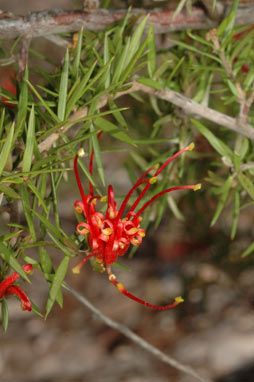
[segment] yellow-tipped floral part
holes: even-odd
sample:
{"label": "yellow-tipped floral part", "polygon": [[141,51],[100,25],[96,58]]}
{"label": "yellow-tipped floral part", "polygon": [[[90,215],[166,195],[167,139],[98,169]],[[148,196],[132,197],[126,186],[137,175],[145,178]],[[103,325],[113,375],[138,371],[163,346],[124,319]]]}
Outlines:
{"label": "yellow-tipped floral part", "polygon": [[81,267],[77,266],[73,268],[72,269],[72,273],[75,274],[79,274],[80,272],[80,268]]}
{"label": "yellow-tipped floral part", "polygon": [[151,178],[150,177],[149,183],[152,184],[156,183],[157,181],[157,177],[155,176]]}
{"label": "yellow-tipped floral part", "polygon": [[184,300],[181,296],[177,296],[176,298],[175,296],[175,302],[180,303],[184,302]]}
{"label": "yellow-tipped floral part", "polygon": [[121,292],[125,290],[125,288],[123,284],[119,282],[116,284],[117,289]]}
{"label": "yellow-tipped floral part", "polygon": [[192,143],[190,143],[187,147],[189,151],[193,151],[193,150],[195,147],[195,145],[193,141]]}
{"label": "yellow-tipped floral part", "polygon": [[196,185],[195,186],[193,189],[195,191],[199,190],[200,188],[201,190],[202,185],[203,184],[199,183]]}
{"label": "yellow-tipped floral part", "polygon": [[79,152],[77,153],[79,157],[84,157],[85,156],[85,152],[83,148],[81,148],[77,151]]}

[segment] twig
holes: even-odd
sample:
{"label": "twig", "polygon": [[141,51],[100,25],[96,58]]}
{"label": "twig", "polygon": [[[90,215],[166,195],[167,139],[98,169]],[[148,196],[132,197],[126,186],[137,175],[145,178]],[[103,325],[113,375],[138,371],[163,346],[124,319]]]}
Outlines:
{"label": "twig", "polygon": [[18,62],[19,66],[19,78],[21,82],[23,75],[25,68],[28,63],[29,49],[31,41],[32,40],[28,37],[23,37],[21,44],[20,53]]}
{"label": "twig", "polygon": [[[210,108],[202,105],[170,89],[156,90],[140,83],[134,80],[133,82],[129,83],[130,87],[126,91],[118,92],[115,96],[110,97],[109,95],[102,96],[97,106],[97,110],[105,106],[110,98],[114,98],[115,99],[130,93],[140,91],[167,101],[181,108],[186,113],[191,115],[200,117],[213,122],[248,138],[254,141],[254,128],[250,125],[246,123],[240,125],[238,120]],[[75,125],[78,120],[87,116],[88,112],[88,107],[85,107],[73,113],[69,120],[67,125],[58,132],[53,133],[38,145],[39,151],[41,152],[49,150],[55,141],[59,138],[61,134],[67,132],[71,127]]]}
{"label": "twig", "polygon": [[151,95],[154,95],[161,99],[168,101],[181,108],[185,113],[198,116],[222,126],[227,128],[237,133],[245,136],[250,139],[254,140],[254,130],[251,125],[247,124],[240,126],[238,120],[232,117],[226,115],[210,108],[202,105],[172,90],[168,89],[157,91],[151,88],[136,82],[135,84],[136,90],[140,90],[145,92]]}
{"label": "twig", "polygon": [[213,382],[208,378],[201,377],[192,367],[183,364],[171,357],[167,355],[143,339],[128,328],[124,325],[117,322],[106,316],[87,300],[85,297],[70,286],[65,284],[68,291],[80,302],[90,310],[92,311],[97,318],[110,327],[116,330],[121,333],[129,339],[153,355],[161,361],[174,368],[188,375],[193,377],[197,380],[203,382]]}
{"label": "twig", "polygon": [[[13,39],[19,36],[28,36],[31,38],[53,34],[75,32],[79,31],[82,27],[86,30],[90,30],[95,31],[102,30],[120,20],[125,16],[127,10],[104,9],[92,10],[86,9],[78,11],[65,11],[57,9],[53,9],[37,12],[33,12],[26,16],[22,17],[13,17],[0,19],[0,39]],[[184,9],[173,20],[174,9],[161,9],[157,8],[152,10],[136,9],[131,9],[131,17],[140,16],[140,20],[148,14],[150,15],[148,24],[153,24],[155,33],[164,33],[189,29],[209,29],[217,27],[219,23],[218,19],[212,20],[204,8],[193,6],[190,15]],[[244,25],[253,23],[254,4],[250,2],[246,4],[240,4],[236,12],[236,16],[235,25]],[[228,14],[231,8],[231,4],[225,4],[220,11],[220,16]]]}

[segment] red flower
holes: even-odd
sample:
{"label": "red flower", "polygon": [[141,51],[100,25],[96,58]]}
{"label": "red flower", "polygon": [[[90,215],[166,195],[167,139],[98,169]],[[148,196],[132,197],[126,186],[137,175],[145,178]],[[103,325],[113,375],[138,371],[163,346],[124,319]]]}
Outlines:
{"label": "red flower", "polygon": [[[13,285],[13,283],[21,276],[16,272],[15,272],[5,279],[0,283],[0,300],[11,295],[16,295],[21,301],[21,309],[31,311],[32,307],[30,302],[28,298],[21,288],[20,289],[17,285]],[[33,266],[29,264],[27,264],[23,266],[24,271],[29,274],[33,272]]]}
{"label": "red flower", "polygon": [[[16,98],[17,94],[16,79],[16,74],[13,68],[1,68],[0,71],[0,91],[1,89],[1,88],[6,90],[13,94]],[[2,103],[3,103],[8,106],[15,107],[16,105],[11,100],[6,97],[2,96],[1,99]]]}
{"label": "red flower", "polygon": [[[76,156],[74,162],[74,169],[78,186],[81,194],[82,201],[76,201],[74,205],[77,213],[84,214],[85,220],[77,225],[77,232],[81,235],[85,236],[91,251],[73,270],[74,273],[79,273],[81,266],[89,259],[94,256],[97,263],[101,265],[102,271],[107,271],[109,277],[109,281],[123,294],[135,301],[154,309],[161,310],[169,309],[177,305],[184,300],[178,296],[172,304],[164,306],[157,306],[146,302],[134,296],[127,291],[123,285],[116,280],[116,276],[111,272],[111,265],[117,260],[118,256],[123,256],[127,251],[131,244],[137,246],[141,244],[146,232],[140,225],[142,219],[141,215],[148,206],[162,195],[175,190],[186,189],[198,190],[201,186],[200,184],[195,185],[177,186],[166,189],[155,195],[142,206],[138,211],[134,212],[152,184],[156,182],[158,176],[166,166],[185,151],[190,151],[194,148],[194,144],[192,143],[175,154],[156,170],[157,166],[153,166],[143,173],[136,182],[125,197],[119,209],[114,199],[113,187],[109,184],[108,188],[107,207],[105,215],[100,212],[96,211],[96,204],[99,199],[102,202],[104,198],[100,196],[95,196],[91,182],[89,184],[90,191],[88,195],[85,194],[80,180],[77,165],[78,158],[84,156],[84,152],[82,148]],[[128,207],[127,213],[124,214],[130,199],[135,190],[142,185],[146,185],[130,208]],[[93,151],[90,158],[90,165],[89,170],[92,175],[93,155]],[[154,176],[150,177],[148,175],[151,170],[155,170]]]}

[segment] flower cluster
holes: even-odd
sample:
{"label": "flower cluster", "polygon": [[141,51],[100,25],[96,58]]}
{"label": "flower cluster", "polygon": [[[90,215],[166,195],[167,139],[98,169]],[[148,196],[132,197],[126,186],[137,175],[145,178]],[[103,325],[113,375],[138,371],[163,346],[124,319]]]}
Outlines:
{"label": "flower cluster", "polygon": [[[22,289],[16,285],[12,284],[21,276],[16,272],[15,272],[3,280],[0,284],[0,300],[11,295],[15,295],[19,298],[21,302],[21,306],[22,310],[26,310],[31,311],[32,307],[31,308],[31,303],[26,295]],[[26,273],[31,274],[33,270],[33,266],[29,264],[27,264],[23,266],[23,268]]]}
{"label": "flower cluster", "polygon": [[[135,301],[154,309],[161,310],[169,309],[177,305],[184,300],[178,296],[172,304],[164,306],[159,306],[153,305],[134,296],[126,290],[122,283],[117,282],[115,275],[111,272],[111,264],[115,263],[118,257],[124,255],[127,251],[130,245],[139,246],[145,236],[146,232],[140,225],[142,219],[141,215],[147,208],[152,203],[162,195],[175,190],[187,189],[198,190],[201,186],[200,184],[171,187],[155,195],[149,200],[137,211],[135,211],[152,184],[156,182],[158,176],[165,167],[176,158],[184,152],[193,150],[195,144],[191,144],[178,152],[171,157],[161,166],[152,166],[142,174],[124,198],[119,210],[114,198],[114,193],[112,185],[108,186],[107,206],[105,216],[100,212],[96,211],[96,205],[98,200],[102,202],[105,201],[105,197],[94,195],[93,184],[89,183],[90,193],[85,195],[78,172],[78,158],[84,156],[84,150],[80,149],[74,160],[74,169],[78,186],[80,191],[82,201],[76,201],[74,205],[76,212],[80,214],[84,214],[85,220],[77,225],[77,233],[85,236],[91,252],[73,269],[73,273],[79,273],[81,267],[86,261],[92,257],[96,257],[96,261],[101,267],[102,271],[107,271],[110,282],[123,294]],[[132,205],[128,207],[130,199],[136,189],[144,184],[143,189]],[[92,176],[93,158],[93,151],[90,158],[90,173]],[[148,175],[152,170],[156,173],[151,177]],[[127,208],[127,213],[124,212]]]}

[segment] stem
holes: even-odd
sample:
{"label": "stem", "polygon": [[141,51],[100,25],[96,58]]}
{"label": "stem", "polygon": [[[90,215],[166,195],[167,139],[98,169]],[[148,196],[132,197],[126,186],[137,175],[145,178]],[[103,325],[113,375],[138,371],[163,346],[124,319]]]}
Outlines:
{"label": "stem", "polygon": [[172,187],[162,191],[154,196],[147,202],[144,205],[136,214],[135,218],[136,218],[141,214],[142,214],[145,209],[155,200],[161,196],[166,193],[168,193],[172,191],[184,189],[193,189],[197,186],[195,185],[188,185],[184,186],[180,186]]}
{"label": "stem", "polygon": [[70,286],[65,283],[66,288],[81,304],[85,306],[101,321],[105,324],[121,333],[130,340],[154,356],[161,361],[183,373],[194,378],[198,381],[203,382],[213,382],[211,379],[200,376],[192,367],[183,364],[159,350],[159,349],[149,343],[129,329],[128,327],[113,320],[105,315],[99,310],[81,294]]}
{"label": "stem", "polygon": [[80,178],[79,174],[78,169],[77,163],[79,156],[77,153],[74,160],[74,170],[76,178],[76,179],[81,196],[83,203],[84,207],[84,211],[86,219],[87,219],[88,214],[87,211],[87,206],[86,197],[84,193],[84,192]]}

